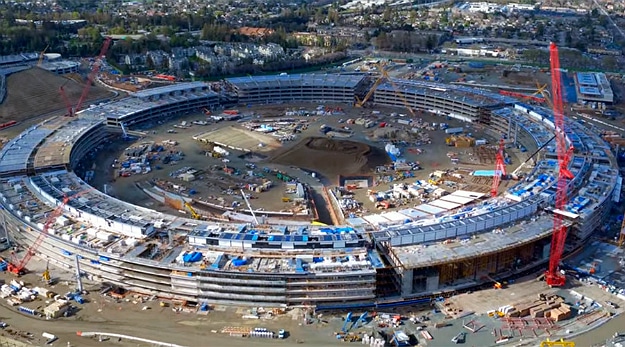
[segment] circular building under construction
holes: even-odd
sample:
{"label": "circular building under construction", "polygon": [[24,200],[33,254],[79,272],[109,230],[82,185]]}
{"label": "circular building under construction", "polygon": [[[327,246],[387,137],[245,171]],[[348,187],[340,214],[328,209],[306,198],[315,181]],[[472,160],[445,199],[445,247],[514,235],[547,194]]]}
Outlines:
{"label": "circular building under construction", "polygon": [[[0,211],[13,241],[31,249],[12,260],[11,271],[24,271],[32,254],[65,268],[79,268],[92,279],[121,288],[117,293],[134,292],[196,302],[273,307],[309,305],[321,309],[384,307],[422,302],[447,293],[492,284],[544,264],[549,257],[554,213],[560,214],[569,228],[567,247],[576,248],[599,227],[613,200],[618,202],[621,183],[616,164],[608,145],[597,135],[576,122],[567,119],[564,129],[567,143],[575,148],[569,167],[574,177],[566,181],[570,202],[565,209],[553,209],[558,162],[552,141],[555,127],[552,114],[547,109],[521,104],[517,100],[479,89],[435,83],[398,80],[376,84],[371,101],[377,105],[405,107],[473,123],[497,134],[502,134],[529,148],[539,148],[531,171],[495,199],[478,192],[459,190],[415,207],[352,218],[337,211],[340,226],[264,225],[207,222],[175,216],[120,201],[92,188],[73,172],[87,154],[99,150],[104,142],[118,139],[134,126],[207,109],[245,105],[298,102],[344,103],[346,107],[364,98],[374,82],[364,75],[307,74],[233,78],[217,84],[185,83],[141,91],[128,97],[79,111],[75,117],[52,118],[31,127],[5,145],[0,154]],[[329,193],[330,205],[337,205],[336,197]]]}

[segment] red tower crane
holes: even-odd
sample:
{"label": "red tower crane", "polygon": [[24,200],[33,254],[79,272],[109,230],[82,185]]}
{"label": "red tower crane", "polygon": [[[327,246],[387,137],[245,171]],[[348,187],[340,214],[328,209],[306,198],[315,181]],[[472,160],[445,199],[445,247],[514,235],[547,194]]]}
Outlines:
{"label": "red tower crane", "polygon": [[491,196],[496,197],[498,192],[498,188],[502,177],[506,176],[506,170],[504,158],[504,150],[505,146],[503,137],[499,142],[499,146],[496,155],[496,161],[495,170],[493,178],[493,182],[491,190]]}
{"label": "red tower crane", "polygon": [[73,114],[73,108],[66,93],[65,92],[64,85],[61,85],[59,88],[59,92],[61,95],[65,104],[67,111],[68,112],[64,115],[70,118]]}
{"label": "red tower crane", "polygon": [[27,250],[25,256],[19,261],[15,253],[12,254],[11,261],[8,262],[7,271],[17,276],[23,276],[26,272],[26,266],[31,259],[36,253],[37,250],[43,241],[48,235],[48,230],[58,217],[62,215],[64,206],[70,201],[78,197],[91,191],[91,188],[70,196],[64,196],[61,202],[47,217],[42,230],[32,244]]}
{"label": "red tower crane", "polygon": [[63,87],[60,88],[60,92],[65,102],[68,109],[68,114],[65,116],[74,116],[77,111],[81,110],[83,104],[87,97],[91,87],[102,65],[104,59],[112,41],[111,37],[107,37],[104,41],[99,54],[94,60],[91,71],[88,76],[88,79],[82,91],[80,98],[75,106],[72,108],[67,96]]}
{"label": "red tower crane", "polygon": [[561,78],[561,73],[558,50],[555,43],[551,43],[550,48],[550,56],[552,83],[552,96],[556,143],[556,149],[558,161],[558,166],[557,187],[556,191],[553,230],[550,252],[549,266],[545,276],[545,280],[550,287],[558,287],[562,286],[566,283],[566,279],[564,275],[560,273],[558,269],[564,249],[567,233],[567,228],[564,224],[563,215],[558,212],[564,210],[567,200],[567,182],[574,177],[567,167],[570,161],[573,153],[573,146],[567,144],[564,126],[564,121]]}

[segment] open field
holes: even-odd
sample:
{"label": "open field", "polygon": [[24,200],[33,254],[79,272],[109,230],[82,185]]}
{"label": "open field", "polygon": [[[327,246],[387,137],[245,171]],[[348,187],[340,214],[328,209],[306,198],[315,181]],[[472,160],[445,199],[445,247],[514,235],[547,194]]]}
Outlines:
{"label": "open field", "polygon": [[[32,68],[27,70],[7,76],[7,95],[4,101],[0,106],[0,122],[5,122],[13,120],[20,121],[59,110],[65,110],[65,104],[59,90],[62,85],[70,103],[74,105],[78,102],[84,86],[74,80],[42,70],[38,68]],[[101,87],[93,85],[83,106],[88,106],[90,101],[113,97],[114,94]]]}
{"label": "open field", "polygon": [[220,128],[207,132],[195,136],[200,140],[208,141],[233,147],[237,147],[247,151],[260,152],[268,152],[280,148],[281,144],[275,137],[257,132],[252,131],[236,126],[230,126],[226,127]]}

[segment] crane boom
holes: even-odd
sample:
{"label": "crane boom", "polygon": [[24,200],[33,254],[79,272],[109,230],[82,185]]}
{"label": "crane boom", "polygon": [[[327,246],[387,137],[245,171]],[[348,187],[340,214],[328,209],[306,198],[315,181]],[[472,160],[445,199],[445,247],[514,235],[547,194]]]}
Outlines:
{"label": "crane boom", "polygon": [[558,50],[555,43],[551,43],[550,48],[551,73],[552,77],[552,96],[554,121],[556,141],[556,148],[558,160],[558,168],[557,187],[556,192],[553,231],[550,252],[549,267],[545,275],[545,280],[550,287],[559,287],[564,285],[566,281],[565,276],[560,273],[558,269],[564,249],[567,232],[567,228],[564,224],[563,215],[558,212],[564,210],[567,200],[567,190],[568,180],[573,178],[568,166],[573,150],[572,146],[568,146],[564,128],[564,119],[561,80],[561,73]]}
{"label": "crane boom", "polygon": [[65,104],[67,111],[67,112],[66,116],[70,117],[73,116],[73,109],[64,88],[64,84],[59,87],[59,92],[61,95]]}
{"label": "crane boom", "polygon": [[372,97],[379,85],[386,81],[392,86],[394,92],[401,100],[404,105],[408,110],[413,117],[416,117],[416,114],[410,105],[404,94],[402,93],[400,88],[390,76],[385,68],[384,64],[376,64],[380,72],[379,76],[373,84],[365,96],[361,101],[356,97],[357,101],[355,105],[358,107],[364,107],[365,103]]}
{"label": "crane boom", "polygon": [[515,169],[511,175],[512,176],[517,176],[520,172],[530,160],[534,157],[552,141],[555,139],[555,135],[552,137],[547,141],[543,144],[533,153]]}
{"label": "crane boom", "polygon": [[255,225],[259,225],[259,223],[254,211],[244,191],[241,188],[241,193],[246,204],[253,218],[254,223]]}
{"label": "crane boom", "polygon": [[89,92],[90,88],[96,77],[100,69],[109,47],[112,41],[111,37],[107,37],[104,41],[103,45],[99,54],[95,59],[92,69],[88,77],[87,83],[83,89],[82,93],[79,100],[75,107],[75,112],[81,110],[83,104]]}
{"label": "crane boom", "polygon": [[358,107],[363,107],[366,103],[373,95],[378,86],[382,83],[384,79],[384,75],[382,73],[375,81],[365,96],[362,100],[357,100],[356,104],[354,104]]}
{"label": "crane boom", "polygon": [[197,213],[195,209],[194,209],[190,203],[186,202],[184,202],[184,206],[188,209],[194,219],[201,219],[201,215]]}
{"label": "crane boom", "polygon": [[401,100],[405,107],[406,107],[413,117],[416,117],[416,114],[410,105],[404,94],[401,91],[401,90],[397,84],[392,80],[388,74],[388,72],[384,70],[384,74],[389,82],[393,88],[396,95],[400,97]]}
{"label": "crane boom", "polygon": [[48,235],[48,231],[57,218],[62,215],[64,207],[68,202],[78,197],[91,191],[91,188],[70,196],[64,196],[61,202],[47,217],[41,232],[37,236],[35,240],[27,250],[25,256],[19,261],[10,261],[6,270],[15,275],[20,276],[26,273],[26,266],[34,255],[43,241]]}
{"label": "crane boom", "polygon": [[38,61],[37,66],[40,67],[41,67],[42,64],[45,56],[46,51],[48,50],[50,46],[48,44],[43,51],[40,52]]}

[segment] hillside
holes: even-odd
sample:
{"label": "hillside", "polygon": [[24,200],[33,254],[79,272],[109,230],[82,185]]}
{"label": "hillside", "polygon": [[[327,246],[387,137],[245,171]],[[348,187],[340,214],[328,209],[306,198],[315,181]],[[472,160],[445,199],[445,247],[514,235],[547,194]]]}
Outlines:
{"label": "hillside", "polygon": [[[11,120],[20,121],[51,112],[65,109],[65,104],[59,92],[59,88],[63,85],[68,98],[73,105],[76,104],[82,92],[84,85],[79,83],[74,80],[36,68],[32,68],[27,70],[10,75],[7,79],[7,94],[5,100],[0,106],[0,124]],[[95,85],[91,87],[85,106],[88,105],[90,100],[95,100],[112,97],[112,93],[101,87]]]}

